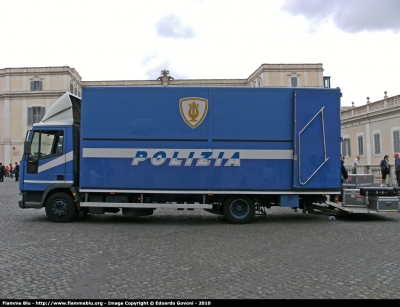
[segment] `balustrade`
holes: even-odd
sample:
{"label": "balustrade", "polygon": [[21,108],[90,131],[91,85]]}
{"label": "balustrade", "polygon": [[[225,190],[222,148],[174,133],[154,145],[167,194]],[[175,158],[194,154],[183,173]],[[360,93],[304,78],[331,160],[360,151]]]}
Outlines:
{"label": "balustrade", "polygon": [[373,112],[382,110],[395,107],[400,106],[400,95],[390,97],[374,102],[369,103],[365,105],[357,106],[359,107],[345,108],[347,109],[341,111],[341,119],[347,119],[356,116],[360,116],[368,114],[369,112]]}

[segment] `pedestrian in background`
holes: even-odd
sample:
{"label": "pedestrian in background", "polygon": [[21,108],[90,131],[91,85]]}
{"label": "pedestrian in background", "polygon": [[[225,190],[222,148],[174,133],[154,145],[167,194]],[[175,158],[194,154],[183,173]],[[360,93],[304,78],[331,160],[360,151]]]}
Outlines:
{"label": "pedestrian in background", "polygon": [[13,169],[12,163],[10,163],[9,166],[9,170],[10,178],[13,179],[14,170]]}
{"label": "pedestrian in background", "polygon": [[344,160],[345,158],[342,154],[341,159],[341,181],[342,183],[345,182],[347,183],[348,181],[348,173],[344,165]]}
{"label": "pedestrian in background", "polygon": [[20,167],[17,162],[15,162],[14,173],[15,177],[15,181],[19,181],[19,169]]}
{"label": "pedestrian in background", "polygon": [[396,176],[397,186],[400,187],[400,160],[399,153],[395,153],[394,155],[395,161],[395,172]]}
{"label": "pedestrian in background", "polygon": [[386,187],[386,180],[387,176],[389,173],[390,168],[389,161],[388,162],[389,156],[387,155],[385,155],[383,160],[381,160],[380,164],[382,180],[381,178],[381,187]]}
{"label": "pedestrian in background", "polygon": [[0,162],[0,182],[3,182],[4,180],[5,173],[5,169],[4,165]]}
{"label": "pedestrian in background", "polygon": [[348,173],[344,165],[344,160],[345,158],[342,154],[340,159],[341,161],[341,185],[339,198],[339,202],[342,202],[343,200],[343,182],[348,183]]}
{"label": "pedestrian in background", "polygon": [[360,161],[360,157],[358,154],[356,158],[353,162],[352,167],[352,174],[356,174],[357,170],[357,166],[361,165]]}

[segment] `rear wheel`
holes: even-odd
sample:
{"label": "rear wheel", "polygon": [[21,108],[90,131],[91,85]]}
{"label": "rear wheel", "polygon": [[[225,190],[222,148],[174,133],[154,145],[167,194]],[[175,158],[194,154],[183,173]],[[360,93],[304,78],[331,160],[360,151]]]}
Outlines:
{"label": "rear wheel", "polygon": [[247,196],[243,196],[237,195],[239,196],[231,196],[226,199],[224,203],[223,209],[225,217],[230,223],[237,224],[243,224],[251,222],[253,220],[255,213],[255,205],[254,201],[251,197]]}
{"label": "rear wheel", "polygon": [[77,210],[74,202],[72,196],[66,193],[60,192],[52,195],[48,198],[46,202],[45,207],[46,214],[51,221],[56,222],[64,223],[72,221],[76,215]]}

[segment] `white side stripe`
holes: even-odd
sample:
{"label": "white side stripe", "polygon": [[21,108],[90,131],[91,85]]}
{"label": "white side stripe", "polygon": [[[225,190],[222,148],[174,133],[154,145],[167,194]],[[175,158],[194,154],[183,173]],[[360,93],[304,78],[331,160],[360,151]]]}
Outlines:
{"label": "white side stripe", "polygon": [[24,183],[35,183],[40,184],[47,183],[45,184],[62,183],[68,183],[72,184],[74,182],[72,181],[63,181],[59,180],[61,181],[55,180],[24,180]]}
{"label": "white side stripe", "polygon": [[38,173],[42,172],[49,169],[57,166],[68,162],[72,160],[73,160],[73,151],[70,151],[70,152],[46,163],[38,167]]}
{"label": "white side stripe", "polygon": [[212,158],[217,159],[220,153],[224,153],[224,159],[229,158],[235,153],[240,153],[240,159],[293,159],[293,150],[253,150],[215,149],[214,150],[208,149],[157,149],[151,148],[136,149],[114,148],[83,148],[83,158],[135,158],[138,152],[147,152],[147,157],[151,157],[156,153],[161,151],[165,153],[167,158],[173,158],[174,153],[178,152],[179,153],[177,158],[188,158],[190,153],[194,153],[193,159],[197,159],[202,158],[201,152],[212,152]]}

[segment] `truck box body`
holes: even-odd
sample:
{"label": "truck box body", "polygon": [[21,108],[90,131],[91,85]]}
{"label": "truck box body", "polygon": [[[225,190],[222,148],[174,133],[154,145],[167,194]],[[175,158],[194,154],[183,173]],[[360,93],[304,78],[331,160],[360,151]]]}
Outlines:
{"label": "truck box body", "polygon": [[256,213],[265,214],[264,209],[276,206],[298,208],[305,212],[333,214],[350,210],[340,204],[326,201],[341,194],[340,165],[340,89],[320,88],[181,87],[122,87],[100,86],[82,88],[82,98],[66,93],[48,110],[41,122],[33,125],[26,138],[20,174],[21,208],[45,208],[47,216],[55,222],[70,222],[76,215],[114,213],[121,211],[124,215],[137,216],[151,215],[156,208],[205,209],[212,213],[223,214],[230,223],[249,223]]}
{"label": "truck box body", "polygon": [[[179,88],[83,87],[82,99],[80,185],[80,190],[107,189],[213,191],[231,190],[254,191],[332,190],[340,188],[340,169],[338,165],[340,144],[340,92],[336,90],[327,91],[286,88]],[[185,120],[180,100],[188,98],[191,102],[200,97],[204,103],[202,122],[192,128]],[[294,155],[301,159],[294,163]]]}

